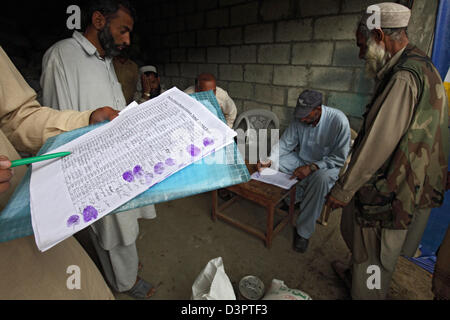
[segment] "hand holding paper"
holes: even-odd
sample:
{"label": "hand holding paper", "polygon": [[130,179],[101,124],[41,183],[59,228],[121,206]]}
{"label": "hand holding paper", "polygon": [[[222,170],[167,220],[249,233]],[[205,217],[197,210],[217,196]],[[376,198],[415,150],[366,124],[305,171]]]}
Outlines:
{"label": "hand holding paper", "polygon": [[41,251],[45,251],[75,233],[83,229],[163,180],[209,154],[226,146],[234,141],[235,133],[200,103],[177,89],[173,88],[156,98],[138,106],[134,106],[128,109],[111,122],[55,150],[72,152],[72,156],[42,164],[33,164],[33,169],[30,188],[30,203],[33,228],[37,244]]}

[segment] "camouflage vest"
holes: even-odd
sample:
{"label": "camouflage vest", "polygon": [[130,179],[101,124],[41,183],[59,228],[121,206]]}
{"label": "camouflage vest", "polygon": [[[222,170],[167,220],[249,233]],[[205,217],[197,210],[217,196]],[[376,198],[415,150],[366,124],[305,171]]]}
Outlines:
{"label": "camouflage vest", "polygon": [[[394,74],[399,71],[407,71],[413,74],[418,85],[418,101],[415,107],[411,123],[406,133],[389,159],[368,182],[356,193],[355,200],[358,209],[357,220],[362,227],[373,227],[378,225],[384,228],[393,229],[409,229],[415,210],[438,207],[443,204],[448,164],[449,149],[448,112],[448,105],[442,81],[431,61],[424,53],[412,45],[408,45],[399,61],[385,77],[379,87],[374,99],[383,92]],[[363,130],[355,143],[356,148],[365,134]]]}

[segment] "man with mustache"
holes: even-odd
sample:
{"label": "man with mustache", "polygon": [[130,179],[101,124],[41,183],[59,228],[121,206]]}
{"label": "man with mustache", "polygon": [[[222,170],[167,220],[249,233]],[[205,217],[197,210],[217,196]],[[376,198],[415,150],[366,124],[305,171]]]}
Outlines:
{"label": "man with mustache", "polygon": [[[98,105],[108,105],[118,110],[122,110],[126,105],[125,99],[112,62],[112,58],[117,56],[130,45],[130,35],[133,29],[135,17],[135,11],[127,0],[92,0],[87,10],[83,10],[85,14],[84,21],[85,30],[83,34],[75,31],[72,38],[63,40],[52,46],[46,53],[43,60],[43,73],[41,79],[41,85],[43,89],[43,101],[48,104],[61,110],[70,109],[80,110],[79,106],[89,109]],[[156,217],[154,205],[117,214],[106,216],[92,225],[89,229],[89,233],[102,265],[107,280],[115,291],[127,293],[135,298],[142,299],[150,298],[155,290],[152,285],[137,276],[140,266],[135,242],[139,232],[138,218],[152,219]]]}
{"label": "man with mustache", "polygon": [[351,289],[352,299],[385,299],[389,291],[390,283],[399,255],[413,256],[417,250],[432,208],[442,206],[445,189],[449,149],[448,140],[448,106],[443,84],[438,72],[427,55],[410,43],[407,34],[407,28],[411,15],[410,9],[399,4],[386,2],[374,6],[380,13],[380,25],[373,26],[369,15],[365,15],[359,24],[356,36],[361,58],[366,60],[366,71],[377,80],[376,92],[364,116],[364,123],[352,150],[352,159],[346,172],[338,181],[329,195],[327,203],[333,209],[344,207],[341,224],[341,233],[352,254],[352,262],[347,266],[342,262],[333,262],[333,268]]}

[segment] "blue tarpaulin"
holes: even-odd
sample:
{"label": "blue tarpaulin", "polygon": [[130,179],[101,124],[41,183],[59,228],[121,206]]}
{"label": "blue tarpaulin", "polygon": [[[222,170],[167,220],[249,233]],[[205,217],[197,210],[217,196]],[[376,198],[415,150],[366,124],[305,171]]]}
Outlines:
{"label": "blue tarpaulin", "polygon": [[[111,214],[122,212],[149,205],[173,200],[207,192],[250,181],[249,173],[236,144],[233,143],[176,173],[125,204]],[[0,243],[32,235],[33,233],[30,210],[30,194],[29,190],[31,173],[30,167],[5,208],[0,214]],[[47,153],[97,128],[104,124],[100,124],[61,134],[48,140],[38,154]],[[225,118],[212,91],[191,95],[226,123]]]}

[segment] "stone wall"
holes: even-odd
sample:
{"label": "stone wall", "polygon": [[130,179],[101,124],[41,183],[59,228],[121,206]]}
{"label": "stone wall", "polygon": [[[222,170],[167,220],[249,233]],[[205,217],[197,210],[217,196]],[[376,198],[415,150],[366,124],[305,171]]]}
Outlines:
{"label": "stone wall", "polygon": [[[280,118],[283,129],[289,124],[299,93],[306,88],[315,89],[324,93],[325,104],[343,110],[351,120],[352,127],[358,129],[361,123],[361,117],[373,91],[373,82],[365,78],[363,62],[358,59],[358,49],[355,43],[355,32],[361,11],[369,5],[380,1],[350,0],[270,0],[256,1],[234,0],[211,0],[181,1],[153,0],[140,14],[140,27],[148,30],[139,37],[140,43],[148,48],[145,60],[158,66],[165,86],[183,89],[193,84],[195,76],[202,72],[210,72],[216,75],[219,85],[228,91],[238,107],[239,112],[257,108],[272,110]],[[415,0],[419,13],[415,14],[412,29],[420,32],[419,42],[428,49],[431,42],[437,3],[431,4],[427,1],[427,9],[424,16],[425,0]],[[429,27],[424,27],[421,21],[427,21]]]}
{"label": "stone wall", "polygon": [[[182,89],[194,84],[195,76],[202,72],[210,72],[216,75],[219,85],[228,91],[237,104],[239,112],[257,108],[271,110],[279,116],[283,130],[289,124],[299,93],[306,88],[315,89],[325,93],[325,104],[343,110],[349,117],[354,128],[358,129],[361,123],[361,116],[373,90],[373,82],[364,77],[364,63],[358,59],[358,51],[354,38],[357,22],[364,7],[379,1],[359,0],[152,0],[141,1],[134,1],[138,14],[138,19],[133,36],[132,58],[139,64],[157,64],[166,88],[176,86]],[[0,43],[33,88],[38,92],[42,57],[47,48],[59,40],[71,36],[72,31],[66,29],[67,5],[83,2],[74,0],[32,2],[24,7],[17,3],[8,2],[0,14]],[[409,33],[411,40],[430,53],[437,7],[437,0],[414,0],[413,15]],[[398,0],[407,5],[412,0]]]}

